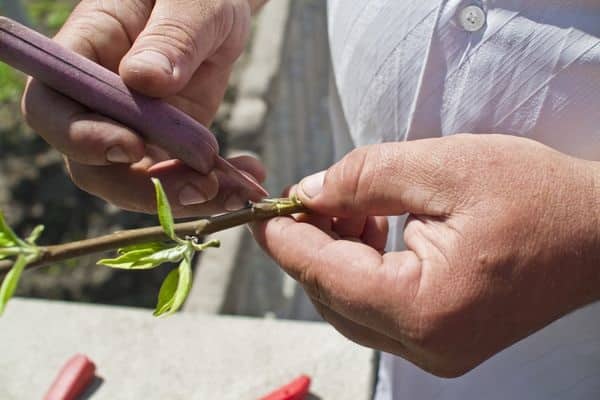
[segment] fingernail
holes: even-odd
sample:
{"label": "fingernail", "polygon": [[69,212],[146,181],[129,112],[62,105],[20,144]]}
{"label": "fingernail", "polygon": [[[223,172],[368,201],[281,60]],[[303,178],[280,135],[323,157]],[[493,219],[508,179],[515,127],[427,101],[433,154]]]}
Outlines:
{"label": "fingernail", "polygon": [[155,51],[150,50],[146,50],[132,56],[126,63],[133,64],[137,64],[141,67],[147,69],[148,65],[158,67],[171,76],[173,72],[173,66],[171,62],[165,55]]}
{"label": "fingernail", "polygon": [[106,153],[106,157],[107,161],[114,163],[129,163],[133,161],[131,159],[123,149],[121,146],[114,146],[110,148],[109,148],[107,152]]}
{"label": "fingernail", "polygon": [[236,194],[233,194],[226,200],[224,206],[227,211],[235,211],[245,207],[246,203]]}
{"label": "fingernail", "polygon": [[179,200],[182,205],[186,206],[200,204],[204,203],[208,200],[205,194],[198,190],[195,186],[189,184],[184,186],[179,193]]}
{"label": "fingernail", "polygon": [[321,172],[314,174],[303,179],[299,185],[301,190],[308,198],[312,198],[318,195],[322,190],[326,171],[321,171]]}

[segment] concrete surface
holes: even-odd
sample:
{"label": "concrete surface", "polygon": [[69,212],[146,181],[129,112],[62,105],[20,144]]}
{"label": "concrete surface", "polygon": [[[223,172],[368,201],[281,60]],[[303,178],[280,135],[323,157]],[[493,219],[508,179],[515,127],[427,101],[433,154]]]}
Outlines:
{"label": "concrete surface", "polygon": [[190,313],[220,314],[223,309],[225,301],[237,260],[241,239],[247,232],[246,227],[240,226],[210,235],[204,241],[220,240],[222,246],[217,249],[209,249],[200,255],[194,272],[192,289],[183,308],[183,312]]}
{"label": "concrete surface", "polygon": [[[268,106],[267,102],[276,79],[280,72],[283,55],[286,51],[283,46],[288,40],[286,35],[290,21],[290,9],[301,2],[304,8],[308,3],[303,0],[293,3],[289,0],[269,1],[257,16],[250,51],[244,54],[244,59],[237,63],[233,79],[239,81],[236,97],[231,110],[227,110],[229,117],[224,123],[229,135],[227,140],[230,152],[235,153],[249,151],[261,153],[264,147],[263,130],[270,111],[282,109]],[[236,284],[241,275],[236,272],[237,268],[243,269],[258,256],[261,261],[264,257],[256,247],[246,250],[244,244],[253,241],[245,229],[239,228],[211,236],[207,239],[222,239],[222,248],[217,251],[207,252],[198,258],[193,287],[183,311],[195,313],[214,313],[229,312],[232,308],[232,304],[236,303],[234,314],[238,311],[236,298],[240,298],[259,312],[243,313],[249,315],[282,315],[270,305],[274,302],[283,308],[287,307],[294,290],[294,283],[287,279],[287,291],[282,293],[281,274],[272,262],[265,270],[252,270],[259,273],[259,286],[252,284],[241,287]],[[270,271],[276,270],[276,279],[272,280]],[[272,194],[276,197],[281,188],[277,188]],[[244,284],[250,281],[243,279]]]}
{"label": "concrete surface", "polygon": [[40,399],[63,363],[78,351],[87,355],[97,364],[97,388],[86,398],[94,400],[213,399],[256,399],[303,373],[313,377],[312,399],[344,399],[361,400],[370,398],[373,352],[349,342],[327,325],[320,323],[281,322],[275,320],[188,314],[182,313],[170,318],[159,320],[152,317],[150,310],[145,310],[32,300],[14,299],[0,321],[0,400]]}
{"label": "concrete surface", "polygon": [[[260,145],[258,150],[268,170],[267,188],[275,197],[288,185],[298,182],[302,177],[330,166],[334,160],[333,146],[328,109],[329,83],[329,55],[326,18],[326,2],[321,0],[294,0],[289,3],[290,8],[286,26],[278,72],[266,96],[266,101],[269,106],[263,129],[254,141]],[[249,234],[244,233],[237,253],[239,257],[223,311],[231,314],[256,316],[273,315],[282,318],[309,320],[320,319],[301,288],[259,249]],[[253,46],[261,46],[257,41]]]}

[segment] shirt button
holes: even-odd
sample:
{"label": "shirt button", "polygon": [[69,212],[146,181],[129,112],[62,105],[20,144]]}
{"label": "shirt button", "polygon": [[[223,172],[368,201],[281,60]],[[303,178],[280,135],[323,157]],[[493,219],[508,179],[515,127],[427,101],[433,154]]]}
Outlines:
{"label": "shirt button", "polygon": [[463,29],[469,32],[474,32],[480,30],[484,26],[486,21],[486,17],[485,13],[481,7],[474,5],[470,5],[462,9],[459,14],[459,22]]}

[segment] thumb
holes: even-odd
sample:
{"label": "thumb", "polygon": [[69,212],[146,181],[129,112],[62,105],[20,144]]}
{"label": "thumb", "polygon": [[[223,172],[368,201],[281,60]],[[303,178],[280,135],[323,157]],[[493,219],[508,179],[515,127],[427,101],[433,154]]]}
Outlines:
{"label": "thumb", "polygon": [[420,141],[380,144],[362,147],[351,152],[327,170],[304,178],[297,187],[297,196],[307,207],[322,214],[341,217],[360,216],[388,216],[409,213],[433,216],[441,216],[449,214],[456,202],[453,195],[455,185],[444,163],[444,149],[435,142],[444,139],[429,139]]}
{"label": "thumb", "polygon": [[119,72],[127,85],[147,95],[155,97],[169,97],[181,91],[188,83],[200,65],[212,56],[215,63],[224,68],[228,67],[241,53],[245,44],[249,27],[250,9],[246,1],[224,0],[212,0],[208,1],[184,0],[175,2],[171,0],[157,0],[151,15],[145,28],[135,40],[131,48],[121,62]]}

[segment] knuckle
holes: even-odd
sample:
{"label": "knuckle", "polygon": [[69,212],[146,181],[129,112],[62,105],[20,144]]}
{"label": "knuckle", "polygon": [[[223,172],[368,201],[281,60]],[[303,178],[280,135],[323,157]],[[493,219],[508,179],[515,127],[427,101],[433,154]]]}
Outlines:
{"label": "knuckle", "polygon": [[238,57],[241,53],[248,38],[250,29],[250,7],[248,2],[244,0],[225,0],[220,2],[216,16],[213,30],[218,37],[225,38],[223,45],[222,52],[227,60],[231,61]]}
{"label": "knuckle", "polygon": [[158,18],[154,23],[151,30],[144,34],[144,39],[148,45],[152,44],[153,47],[168,47],[176,52],[175,56],[182,57],[190,57],[198,53],[199,49],[198,39],[195,34],[189,23],[182,19],[176,19],[172,17]]}
{"label": "knuckle", "polygon": [[99,160],[104,160],[106,148],[113,142],[117,142],[120,137],[116,132],[107,133],[107,127],[102,122],[98,120],[96,115],[91,114],[86,111],[72,113],[68,119],[68,130],[66,133],[66,143],[67,151],[73,152],[86,158],[92,157]]}

